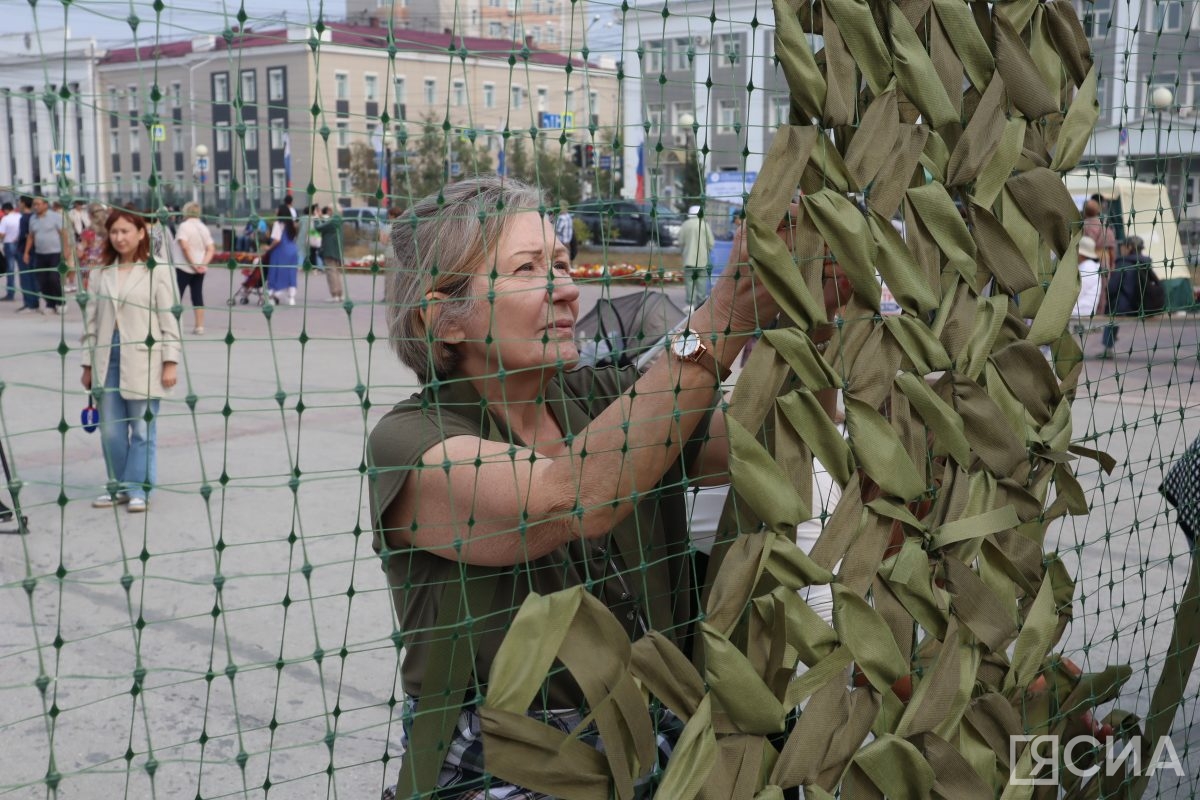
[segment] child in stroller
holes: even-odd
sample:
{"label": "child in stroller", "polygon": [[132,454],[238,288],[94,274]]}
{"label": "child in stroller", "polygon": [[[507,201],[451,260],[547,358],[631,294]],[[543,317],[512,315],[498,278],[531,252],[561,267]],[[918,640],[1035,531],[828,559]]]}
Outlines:
{"label": "child in stroller", "polygon": [[226,302],[231,306],[236,304],[245,305],[249,304],[252,297],[256,299],[256,304],[260,306],[264,304],[263,286],[265,282],[265,269],[256,258],[255,264],[242,268],[241,272],[244,277],[242,284],[235,294]]}

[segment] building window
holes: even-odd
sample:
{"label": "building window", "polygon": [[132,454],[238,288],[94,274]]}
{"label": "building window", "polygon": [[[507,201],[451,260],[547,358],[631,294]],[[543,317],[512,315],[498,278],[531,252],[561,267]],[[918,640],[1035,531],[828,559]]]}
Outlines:
{"label": "building window", "polygon": [[461,107],[466,105],[466,94],[465,83],[459,80],[455,80],[452,87],[453,97],[453,105],[457,107]]}
{"label": "building window", "polygon": [[1184,29],[1184,4],[1179,0],[1150,0],[1153,24],[1151,30],[1161,32],[1178,32]]}
{"label": "building window", "polygon": [[286,177],[286,173],[284,169],[272,169],[271,174],[272,197],[273,205],[282,203],[287,194]]}
{"label": "building window", "polygon": [[1084,2],[1081,15],[1083,27],[1088,38],[1097,39],[1102,39],[1106,36],[1111,22],[1114,0],[1093,0],[1093,2]]}
{"label": "building window", "polygon": [[1190,208],[1194,208],[1200,205],[1200,174],[1194,174],[1186,177],[1185,186],[1185,204]]}
{"label": "building window", "polygon": [[483,83],[483,94],[484,108],[489,109],[495,108],[496,104],[495,89],[495,83]]}
{"label": "building window", "polygon": [[511,92],[510,109],[522,109],[524,93],[523,87],[519,86],[511,86]]}
{"label": "building window", "polygon": [[172,82],[170,86],[170,107],[173,109],[181,108],[181,82]]}
{"label": "building window", "polygon": [[790,106],[790,99],[787,97],[776,97],[772,99],[770,125],[775,128],[788,123]]}
{"label": "building window", "polygon": [[214,73],[212,77],[213,95],[214,102],[219,103],[225,103],[229,102],[229,80],[228,73]]}
{"label": "building window", "polygon": [[182,154],[184,141],[182,126],[177,125],[172,127],[172,152],[175,154]]}
{"label": "building window", "polygon": [[129,115],[134,118],[138,113],[138,88],[135,84],[128,87],[127,96],[127,107]]}
{"label": "building window", "polygon": [[216,149],[219,152],[229,152],[231,145],[230,129],[228,122],[218,122],[215,127]]}
{"label": "building window", "polygon": [[349,130],[349,122],[346,120],[338,120],[336,123],[336,146],[339,148],[348,148],[350,143]]}
{"label": "building window", "polygon": [[130,154],[137,154],[140,150],[140,143],[139,132],[136,128],[129,130],[129,150]]}
{"label": "building window", "polygon": [[247,151],[257,151],[259,148],[259,131],[257,126],[253,125],[247,125],[245,130],[244,147]]}
{"label": "building window", "polygon": [[245,172],[245,192],[248,204],[252,208],[258,208],[259,184],[259,171],[256,169],[247,169]]}
{"label": "building window", "polygon": [[714,55],[718,58],[718,65],[734,65],[741,59],[742,39],[741,34],[722,34],[714,37]]}
{"label": "building window", "polygon": [[1186,105],[1189,106],[1193,113],[1200,113],[1200,70],[1191,70],[1189,73],[1189,78],[1187,90],[1187,98]]}
{"label": "building window", "polygon": [[120,142],[119,133],[115,131],[111,131],[109,137],[109,144],[110,154],[115,157],[120,155]]}
{"label": "building window", "polygon": [[119,93],[116,88],[110,87],[108,90],[108,111],[112,114],[116,115],[119,111]]}
{"label": "building window", "polygon": [[683,72],[690,71],[689,55],[690,39],[674,39],[671,55],[671,66],[673,70]]}
{"label": "building window", "polygon": [[335,81],[335,100],[350,100],[349,78],[348,74],[343,72],[337,72],[334,77]]}
{"label": "building window", "polygon": [[537,111],[543,111],[547,110],[548,104],[548,91],[546,87],[539,87],[536,89],[537,105]]}
{"label": "building window", "polygon": [[337,174],[338,185],[339,193],[344,197],[349,197],[353,191],[352,182],[348,170],[339,170]]}
{"label": "building window", "polygon": [[240,81],[241,99],[242,103],[257,103],[257,97],[256,73],[252,70],[245,70],[240,73]]}
{"label": "building window", "polygon": [[643,72],[647,74],[654,74],[661,73],[663,66],[663,55],[664,49],[662,40],[647,41],[644,46],[644,63]]}
{"label": "building window", "polygon": [[719,100],[718,105],[717,134],[733,134],[737,132],[736,126],[738,125],[738,108],[736,100]]}
{"label": "building window", "polygon": [[285,120],[280,118],[270,119],[270,147],[274,150],[284,150],[284,141],[286,130]]}
{"label": "building window", "polygon": [[378,77],[373,74],[368,74],[364,76],[364,99],[368,102],[377,102],[378,98]]}
{"label": "building window", "polygon": [[218,200],[224,201],[228,200],[231,177],[230,171],[222,169],[217,171],[216,176],[216,193]]}
{"label": "building window", "polygon": [[589,91],[588,96],[588,113],[592,118],[598,114],[598,92],[594,91]]}
{"label": "building window", "polygon": [[575,109],[575,94],[574,90],[568,89],[565,91],[564,108],[565,113],[574,113]]}
{"label": "building window", "polygon": [[647,106],[646,120],[649,124],[649,133],[657,138],[661,133],[663,113],[663,106],[660,104],[651,104]]}
{"label": "building window", "polygon": [[424,78],[424,102],[431,105],[437,103],[437,96],[436,79],[432,78]]}
{"label": "building window", "polygon": [[407,103],[406,81],[404,77],[395,77],[394,82],[395,102],[398,104],[403,105]]}
{"label": "building window", "polygon": [[491,38],[501,38],[503,35],[503,25],[498,22],[489,22],[488,33]]}
{"label": "building window", "polygon": [[283,68],[272,68],[267,70],[268,84],[268,97],[269,101],[280,101],[284,100],[285,94],[285,72]]}

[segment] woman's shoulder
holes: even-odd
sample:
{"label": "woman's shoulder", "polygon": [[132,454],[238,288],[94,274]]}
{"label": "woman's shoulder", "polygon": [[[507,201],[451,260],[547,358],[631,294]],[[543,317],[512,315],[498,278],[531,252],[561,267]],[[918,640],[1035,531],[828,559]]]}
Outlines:
{"label": "woman's shoulder", "polygon": [[434,402],[427,390],[398,403],[377,422],[368,437],[368,447],[373,465],[402,466],[415,465],[422,454],[438,442],[456,436],[479,435],[479,425],[455,410]]}

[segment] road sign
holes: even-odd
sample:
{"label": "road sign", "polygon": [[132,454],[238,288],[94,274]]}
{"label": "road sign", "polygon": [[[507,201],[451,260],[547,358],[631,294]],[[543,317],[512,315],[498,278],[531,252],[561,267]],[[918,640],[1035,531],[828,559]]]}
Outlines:
{"label": "road sign", "polygon": [[575,116],[573,112],[567,112],[562,115],[561,119],[564,132],[569,133],[574,132],[574,118]]}
{"label": "road sign", "polygon": [[165,127],[163,124],[153,124],[151,130],[151,136],[153,141],[158,142],[162,142],[166,140]]}
{"label": "road sign", "polygon": [[603,170],[611,170],[612,166],[612,156],[608,155],[603,155],[599,157],[599,168]]}
{"label": "road sign", "polygon": [[458,177],[461,173],[461,166],[460,162],[450,162],[450,175],[453,177]]}
{"label": "road sign", "polygon": [[196,170],[202,173],[207,172],[209,168],[209,159],[206,157],[198,157],[195,164]]}
{"label": "road sign", "polygon": [[539,127],[543,129],[561,129],[563,126],[563,119],[562,115],[545,112],[539,112]]}
{"label": "road sign", "polygon": [[72,155],[70,152],[58,151],[53,151],[52,155],[53,165],[53,172],[63,174],[72,172]]}

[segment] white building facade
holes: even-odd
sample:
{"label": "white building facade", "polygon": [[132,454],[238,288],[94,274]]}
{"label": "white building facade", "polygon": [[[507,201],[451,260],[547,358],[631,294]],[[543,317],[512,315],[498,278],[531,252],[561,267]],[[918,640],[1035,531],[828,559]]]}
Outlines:
{"label": "white building facade", "polygon": [[67,29],[0,35],[0,134],[0,193],[82,197],[95,197],[103,186],[105,170],[99,156],[97,130],[100,111],[96,86],[96,63],[99,52],[94,38],[73,38]]}

